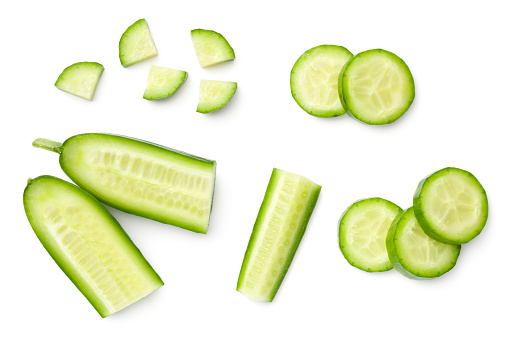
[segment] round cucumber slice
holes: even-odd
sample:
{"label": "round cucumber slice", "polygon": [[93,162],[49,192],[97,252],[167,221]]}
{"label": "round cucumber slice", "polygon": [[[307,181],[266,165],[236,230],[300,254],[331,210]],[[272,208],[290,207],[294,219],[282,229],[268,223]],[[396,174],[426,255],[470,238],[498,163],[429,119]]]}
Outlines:
{"label": "round cucumber slice", "polygon": [[237,89],[237,83],[233,82],[225,81],[201,80],[200,86],[199,101],[197,108],[197,112],[204,113],[209,113],[220,109],[224,107],[231,99],[235,93]]}
{"label": "round cucumber slice", "polygon": [[393,122],[402,116],[408,109],[412,103],[415,95],[415,89],[413,77],[408,67],[404,61],[393,53],[380,49],[375,49],[359,53],[347,63],[338,80],[338,92],[343,105],[350,115],[364,123],[376,125],[387,124]]}
{"label": "round cucumber slice", "polygon": [[195,49],[196,54],[201,67],[206,67],[223,62],[229,61],[235,59],[235,54],[233,49],[223,35],[211,30],[195,29],[191,31],[191,36]]}
{"label": "round cucumber slice", "polygon": [[158,52],[151,36],[148,25],[145,19],[140,19],[130,26],[126,30],[122,35],[119,44],[119,55],[120,61],[123,67],[127,67],[150,58],[158,55]]}
{"label": "round cucumber slice", "polygon": [[187,72],[159,66],[151,65],[149,72],[147,83],[143,98],[149,100],[155,100],[168,97],[174,94],[187,79]]}
{"label": "round cucumber slice", "polygon": [[321,117],[333,117],[341,115],[346,112],[342,105],[338,96],[337,82],[339,74],[346,62],[352,58],[353,54],[345,48],[341,46],[331,45],[321,45],[310,49],[303,53],[295,63],[291,71],[290,82],[292,96],[300,107],[308,113],[314,116]]}
{"label": "round cucumber slice", "polygon": [[393,222],[389,230],[386,240],[386,245],[390,261],[395,269],[405,276],[412,279],[423,279],[434,278],[443,275],[454,267],[460,253],[461,245],[449,245],[434,240],[425,234],[415,218],[413,207],[410,208],[398,215]]}
{"label": "round cucumber slice", "polygon": [[55,83],[56,87],[61,90],[67,92],[76,96],[84,98],[90,101],[93,99],[99,80],[105,68],[100,63],[94,62],[78,62],[67,67],[62,72]]}
{"label": "round cucumber slice", "polygon": [[488,202],[485,190],[474,175],[461,169],[448,167],[434,173],[422,180],[419,185],[414,196],[414,211],[419,223],[426,234],[435,240],[449,244],[459,244],[466,243],[472,240],[484,229],[488,216]]}
{"label": "round cucumber slice", "polygon": [[402,212],[401,208],[393,203],[384,199],[378,198],[371,198],[354,202],[343,214],[339,222],[339,242],[340,248],[344,256],[351,265],[362,270],[369,272],[380,272],[392,269],[392,265],[389,259],[386,247],[386,236],[391,224],[398,214]]}

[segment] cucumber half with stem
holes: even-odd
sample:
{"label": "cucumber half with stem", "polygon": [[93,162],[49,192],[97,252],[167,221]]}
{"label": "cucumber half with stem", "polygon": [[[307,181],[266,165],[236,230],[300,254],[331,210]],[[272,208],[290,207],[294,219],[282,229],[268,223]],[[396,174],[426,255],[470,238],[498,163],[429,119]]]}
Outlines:
{"label": "cucumber half with stem", "polygon": [[199,101],[197,108],[197,112],[204,113],[209,113],[220,109],[224,107],[231,99],[235,93],[237,89],[237,83],[233,82],[225,81],[201,80],[200,85]]}
{"label": "cucumber half with stem", "polygon": [[122,35],[119,42],[119,58],[123,67],[127,67],[158,55],[158,52],[150,33],[148,25],[145,19],[140,19],[130,26],[126,30]]}
{"label": "cucumber half with stem", "polygon": [[206,233],[208,227],[213,198],[216,162],[143,141],[116,135],[90,133],[73,136],[62,143],[41,139],[34,140],[34,145],[60,154],[59,162],[64,172],[79,186],[90,193],[105,204],[123,211],[200,233]]}
{"label": "cucumber half with stem", "polygon": [[470,241],[480,234],[486,223],[488,216],[488,202],[486,192],[475,176],[469,172],[458,168],[448,167],[431,174],[420,182],[414,196],[414,211],[419,223],[427,235],[438,241],[449,244],[462,244]]}
{"label": "cucumber half with stem", "polygon": [[163,282],[115,219],[102,204],[86,192],[74,185],[52,176],[41,176],[30,180],[24,192],[23,201],[26,214],[35,233],[45,248],[57,264],[89,301],[102,317],[108,316],[126,307],[151,293],[163,285]]}
{"label": "cucumber half with stem", "polygon": [[339,242],[340,248],[344,256],[351,265],[359,269],[369,272],[380,272],[392,269],[392,265],[389,259],[386,247],[386,237],[391,224],[398,214],[402,212],[402,208],[387,200],[379,198],[370,198],[358,201],[352,204],[343,214],[339,223]]}
{"label": "cucumber half with stem", "polygon": [[79,62],[69,66],[62,71],[55,83],[56,88],[82,98],[92,101],[99,81],[104,69],[102,64],[95,62]]}
{"label": "cucumber half with stem", "polygon": [[233,49],[223,35],[212,30],[196,29],[191,31],[191,36],[197,57],[201,67],[208,67],[223,62],[229,61],[235,59],[235,54]]}
{"label": "cucumber half with stem", "polygon": [[149,100],[155,100],[168,97],[174,94],[181,86],[187,78],[187,72],[159,66],[151,65],[149,72],[147,83],[143,98]]}
{"label": "cucumber half with stem", "polygon": [[237,290],[254,300],[271,302],[275,296],[286,274],[305,231],[306,227],[317,201],[321,188],[322,187],[301,176],[274,168],[250,238],[241,269],[237,285]]}

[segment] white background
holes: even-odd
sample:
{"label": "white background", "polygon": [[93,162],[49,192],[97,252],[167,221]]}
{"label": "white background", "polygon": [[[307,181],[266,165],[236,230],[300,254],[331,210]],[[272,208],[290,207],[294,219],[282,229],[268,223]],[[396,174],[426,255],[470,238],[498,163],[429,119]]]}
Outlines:
{"label": "white background", "polygon": [[[510,336],[511,296],[510,144],[511,140],[511,30],[509,1],[251,1],[14,1],[2,4],[2,36],[1,115],[2,173],[0,253],[1,261],[0,335],[105,336],[171,335],[176,336],[406,336],[411,335]],[[111,210],[166,284],[162,288],[128,308],[103,320],[51,259],[34,234],[23,212],[22,195],[27,178],[47,174],[66,179],[58,164],[58,155],[30,147],[38,136],[60,141],[84,132],[106,132],[140,138],[217,161],[217,179],[213,211],[207,236]],[[464,247],[454,270],[432,281],[412,281],[393,271],[371,275],[350,266],[339,252],[337,234],[338,218],[348,205],[359,198],[378,196],[408,208],[418,182],[427,174],[447,166],[461,167],[475,174],[487,191],[490,204],[489,222],[481,235]],[[409,66],[416,82],[416,98],[409,112],[389,126],[367,126],[344,116],[325,120],[308,115],[298,107],[290,95],[289,74],[294,61],[306,50],[319,44],[340,44],[355,53],[380,47],[398,54]],[[273,167],[299,173],[323,186],[316,209],[290,269],[273,303],[257,303],[234,291],[244,252]],[[92,103],[57,90],[53,84],[64,67],[79,61],[98,61],[106,67]],[[118,59],[118,39],[132,22],[145,17],[159,52],[157,57],[124,69]],[[190,37],[191,28],[213,29],[225,35],[237,54],[235,61],[204,69],[199,67]],[[150,64],[186,70],[190,77],[173,97],[155,103],[142,99]],[[200,79],[238,81],[238,90],[228,107],[206,116],[195,112]]]}

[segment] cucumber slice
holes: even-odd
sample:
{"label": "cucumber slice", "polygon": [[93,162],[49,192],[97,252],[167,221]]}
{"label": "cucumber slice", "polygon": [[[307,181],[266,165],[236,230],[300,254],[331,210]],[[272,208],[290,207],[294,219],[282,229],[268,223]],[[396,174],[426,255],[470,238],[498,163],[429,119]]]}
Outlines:
{"label": "cucumber slice", "polygon": [[104,69],[102,64],[95,62],[79,62],[69,66],[62,71],[55,83],[56,88],[82,98],[92,101],[99,81]]}
{"label": "cucumber slice", "polygon": [[201,80],[200,86],[199,101],[197,108],[197,112],[203,113],[207,113],[218,110],[224,107],[231,99],[235,93],[237,89],[237,83],[233,82],[223,81]]}
{"label": "cucumber slice", "polygon": [[201,67],[208,67],[223,62],[233,60],[235,59],[235,54],[233,49],[223,35],[211,30],[195,29],[191,31],[191,36],[195,49],[196,54]]}
{"label": "cucumber slice", "polygon": [[237,285],[237,290],[254,300],[271,302],[275,296],[284,278],[302,238],[309,220],[317,201],[321,188],[322,187],[301,176],[274,168],[246,250]]}
{"label": "cucumber slice", "polygon": [[347,63],[338,80],[338,92],[343,105],[350,115],[364,123],[376,125],[387,124],[396,120],[406,112],[412,103],[415,95],[415,89],[413,77],[408,67],[404,61],[393,53],[380,49],[375,49],[359,53]]}
{"label": "cucumber slice", "polygon": [[346,62],[352,58],[353,54],[344,47],[333,45],[321,45],[308,50],[301,55],[295,63],[291,71],[290,82],[292,95],[299,106],[309,114],[319,117],[332,117],[341,115],[346,112],[341,104],[338,94],[338,78],[339,74]]}
{"label": "cucumber slice", "polygon": [[163,285],[162,281],[113,216],[107,211],[105,207],[90,195],[74,185],[52,176],[41,176],[35,179],[30,180],[24,192],[23,201],[26,214],[35,233],[47,251],[63,271],[94,307],[102,317],[108,316],[126,307],[151,293]]}
{"label": "cucumber slice", "polygon": [[398,215],[393,222],[387,235],[386,241],[386,245],[390,260],[394,268],[406,277],[413,279],[423,279],[434,278],[443,275],[454,267],[460,253],[461,245],[448,245],[432,239],[424,233],[415,217],[413,207],[410,208]]}
{"label": "cucumber slice", "polygon": [[384,199],[378,198],[370,198],[358,201],[352,204],[343,214],[339,222],[339,242],[340,248],[344,256],[351,265],[362,270],[369,272],[380,272],[392,269],[392,265],[389,259],[386,247],[386,237],[391,224],[398,214],[402,212],[401,208],[393,203]]}
{"label": "cucumber slice", "polygon": [[32,145],[60,153],[60,164],[65,173],[79,186],[87,191],[105,204],[123,211],[200,233],[206,233],[208,227],[213,198],[216,163],[211,161],[150,143],[126,137],[106,134],[81,134],[67,139],[63,144],[43,139],[37,139]]}
{"label": "cucumber slice", "polygon": [[123,67],[127,67],[158,55],[158,52],[151,36],[148,25],[145,19],[140,19],[130,26],[126,30],[122,35],[119,44],[119,58]]}
{"label": "cucumber slice", "polygon": [[151,65],[149,72],[147,83],[143,98],[149,100],[155,100],[168,97],[174,94],[187,79],[187,72],[159,66]]}
{"label": "cucumber slice", "polygon": [[462,244],[470,241],[480,234],[486,223],[488,216],[488,202],[485,190],[473,174],[462,169],[448,167],[434,173],[422,180],[419,185],[414,196],[414,211],[419,223],[427,235],[438,241],[449,244]]}

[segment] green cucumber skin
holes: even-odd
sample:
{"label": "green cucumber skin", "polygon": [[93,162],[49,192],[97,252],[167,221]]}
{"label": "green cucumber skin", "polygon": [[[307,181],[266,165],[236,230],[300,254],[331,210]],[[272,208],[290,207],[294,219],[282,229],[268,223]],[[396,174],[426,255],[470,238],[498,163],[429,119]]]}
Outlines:
{"label": "green cucumber skin", "polygon": [[355,118],[350,112],[346,103],[345,102],[342,90],[342,87],[343,75],[348,64],[353,60],[354,56],[351,57],[344,65],[342,68],[338,77],[338,93],[342,107],[348,115],[355,119]]}

